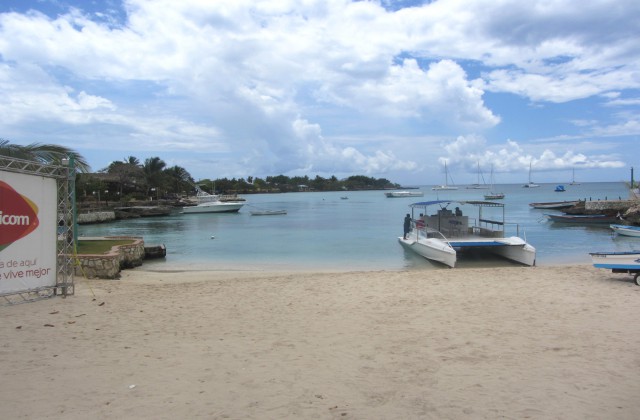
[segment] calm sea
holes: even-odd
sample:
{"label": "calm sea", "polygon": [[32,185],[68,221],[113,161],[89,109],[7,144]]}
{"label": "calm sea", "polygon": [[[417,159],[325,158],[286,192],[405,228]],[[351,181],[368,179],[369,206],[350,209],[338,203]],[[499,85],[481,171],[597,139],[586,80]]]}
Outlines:
{"label": "calm sea", "polygon": [[[412,202],[442,199],[481,200],[486,190],[461,189],[453,191],[432,191],[430,185],[419,189],[425,193],[422,198],[387,198],[382,191],[293,193],[246,195],[247,204],[236,214],[179,214],[157,218],[146,218],[102,224],[79,226],[80,236],[134,235],[143,237],[146,244],[166,244],[167,259],[145,262],[145,269],[174,270],[225,270],[262,269],[388,270],[442,268],[404,249],[396,239],[402,232],[403,218]],[[583,183],[579,185],[565,185],[567,192],[554,192],[555,184],[541,184],[540,188],[526,189],[518,185],[496,185],[494,190],[504,192],[506,222],[519,224],[521,233],[537,250],[537,265],[564,263],[590,263],[589,252],[640,249],[639,239],[612,236],[609,226],[581,226],[559,225],[548,222],[544,216],[545,210],[530,209],[529,203],[545,201],[627,199],[630,194],[625,183]],[[470,260],[459,263],[458,268],[488,265],[512,265],[500,260]],[[287,210],[287,215],[251,216],[250,210]]]}

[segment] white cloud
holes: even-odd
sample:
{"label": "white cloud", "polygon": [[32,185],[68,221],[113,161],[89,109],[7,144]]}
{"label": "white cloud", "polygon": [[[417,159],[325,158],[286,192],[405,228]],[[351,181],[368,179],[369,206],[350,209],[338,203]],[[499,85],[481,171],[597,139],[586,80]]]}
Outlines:
{"label": "white cloud", "polygon": [[[501,119],[486,102],[486,92],[509,93],[534,101],[560,103],[596,96],[616,107],[637,107],[637,101],[618,92],[638,88],[639,59],[637,50],[639,2],[629,0],[593,2],[577,7],[569,0],[523,2],[440,0],[402,9],[387,2],[335,0],[231,1],[184,0],[127,0],[124,4],[128,19],[117,24],[112,11],[90,15],[75,9],[53,18],[37,13],[0,13],[0,111],[4,112],[0,130],[28,134],[33,121],[54,122],[57,129],[85,140],[88,129],[95,133],[87,147],[130,147],[132,137],[138,150],[203,151],[215,153],[221,172],[247,170],[268,173],[304,170],[365,172],[369,174],[417,170],[432,152],[415,135],[454,137],[460,133],[481,133],[500,124]],[[505,170],[535,159],[511,142],[484,152],[480,134],[463,136],[445,148],[447,159],[463,161],[467,167],[479,159],[493,160]],[[637,120],[622,123],[589,123],[592,134],[611,135],[638,132]],[[381,127],[369,143],[349,144],[337,140],[353,134],[357,128]],[[536,149],[540,161],[559,166],[576,157],[563,152],[553,157]],[[126,84],[147,84],[147,89],[126,91]],[[406,129],[405,135],[397,135],[392,129]],[[349,114],[350,121],[339,120],[340,114]],[[396,138],[395,144],[381,139]]]}

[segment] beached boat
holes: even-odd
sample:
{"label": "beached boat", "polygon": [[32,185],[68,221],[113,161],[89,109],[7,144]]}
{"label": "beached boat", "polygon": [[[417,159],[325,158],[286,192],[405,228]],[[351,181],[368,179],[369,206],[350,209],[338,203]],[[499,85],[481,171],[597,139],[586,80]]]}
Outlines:
{"label": "beached boat", "polygon": [[622,225],[617,224],[613,224],[609,226],[613,231],[620,235],[635,237],[640,237],[640,227],[636,226]]}
{"label": "beached boat", "polygon": [[615,273],[626,273],[635,274],[634,279],[635,283],[640,286],[640,280],[639,276],[640,272],[640,251],[635,250],[633,251],[611,252],[598,252],[590,253],[594,267],[599,268],[611,269]]}
{"label": "beached boat", "polygon": [[421,197],[425,194],[424,193],[420,191],[394,191],[390,192],[385,192],[386,197],[391,198],[396,198],[417,197]]}
{"label": "beached boat", "polygon": [[578,204],[580,201],[560,201],[558,202],[539,202],[529,203],[529,206],[536,209],[563,209],[572,207]]}
{"label": "beached boat", "polygon": [[238,212],[245,203],[236,197],[232,198],[226,198],[222,199],[220,195],[208,193],[196,186],[197,193],[196,198],[197,204],[193,206],[187,206],[183,207],[182,213],[188,214],[203,213],[223,213]]}
{"label": "beached boat", "polygon": [[603,214],[585,215],[559,214],[546,214],[544,215],[553,222],[565,223],[578,224],[610,224],[615,222],[619,220],[619,218],[615,216],[611,216]]}
{"label": "beached boat", "polygon": [[[406,248],[428,259],[455,268],[458,257],[466,251],[487,252],[529,266],[535,265],[536,249],[518,236],[505,237],[504,204],[487,201],[460,201],[438,200],[411,204],[411,228],[407,236],[398,238],[399,242]],[[458,206],[453,212],[448,206]],[[518,226],[514,224],[517,234],[519,234]],[[418,212],[423,216],[415,216]]]}
{"label": "beached boat", "polygon": [[528,183],[523,185],[523,188],[535,188],[539,187],[539,185],[532,182],[531,177],[532,165],[530,162],[529,173],[529,178]]}
{"label": "beached boat", "polygon": [[[442,185],[432,187],[432,190],[438,191],[441,190],[457,190],[458,188],[457,186],[451,185],[448,184],[449,175],[448,174],[448,170],[446,162],[445,162],[444,166],[445,172],[445,183]],[[452,183],[453,184],[453,180]]]}
{"label": "beached boat", "polygon": [[286,215],[288,211],[284,210],[254,210],[249,212],[251,213],[250,214],[254,216],[259,216],[278,215]]}

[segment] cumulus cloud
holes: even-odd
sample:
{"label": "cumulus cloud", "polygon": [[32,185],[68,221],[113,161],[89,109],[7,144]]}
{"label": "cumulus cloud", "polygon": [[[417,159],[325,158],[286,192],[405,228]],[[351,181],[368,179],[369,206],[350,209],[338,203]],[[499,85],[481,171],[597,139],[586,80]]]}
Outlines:
{"label": "cumulus cloud", "polygon": [[[533,102],[560,104],[594,96],[618,108],[633,107],[638,102],[619,93],[638,87],[637,19],[640,9],[636,1],[596,2],[576,8],[572,0],[550,2],[487,1],[387,2],[336,0],[292,0],[286,1],[124,0],[122,11],[112,9],[85,11],[82,4],[51,16],[38,11],[0,13],[0,85],[6,94],[0,97],[1,129],[27,137],[33,122],[54,123],[56,130],[86,142],[87,130],[95,133],[86,148],[122,148],[134,139],[136,148],[154,153],[201,151],[216,161],[221,176],[248,171],[265,174],[305,171],[383,174],[393,171],[416,171],[433,152],[419,136],[459,137],[450,145],[443,145],[443,158],[468,162],[493,158],[505,169],[537,159],[559,166],[575,157],[564,152],[552,158],[540,150],[518,150],[518,143],[507,142],[500,148],[482,152],[482,133],[500,125],[503,118],[486,102],[487,93],[516,95]],[[639,130],[636,119],[626,122],[588,124],[592,134],[601,135],[627,134]],[[370,133],[371,141],[351,144],[338,141],[359,131]]]}

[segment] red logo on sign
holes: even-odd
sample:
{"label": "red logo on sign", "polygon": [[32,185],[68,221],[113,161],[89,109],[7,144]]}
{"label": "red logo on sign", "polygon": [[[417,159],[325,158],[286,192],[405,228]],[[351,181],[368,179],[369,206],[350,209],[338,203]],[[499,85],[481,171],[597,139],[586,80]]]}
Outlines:
{"label": "red logo on sign", "polygon": [[33,231],[39,226],[38,213],[38,207],[31,200],[15,191],[10,185],[0,180],[0,252],[12,243],[26,236]]}

